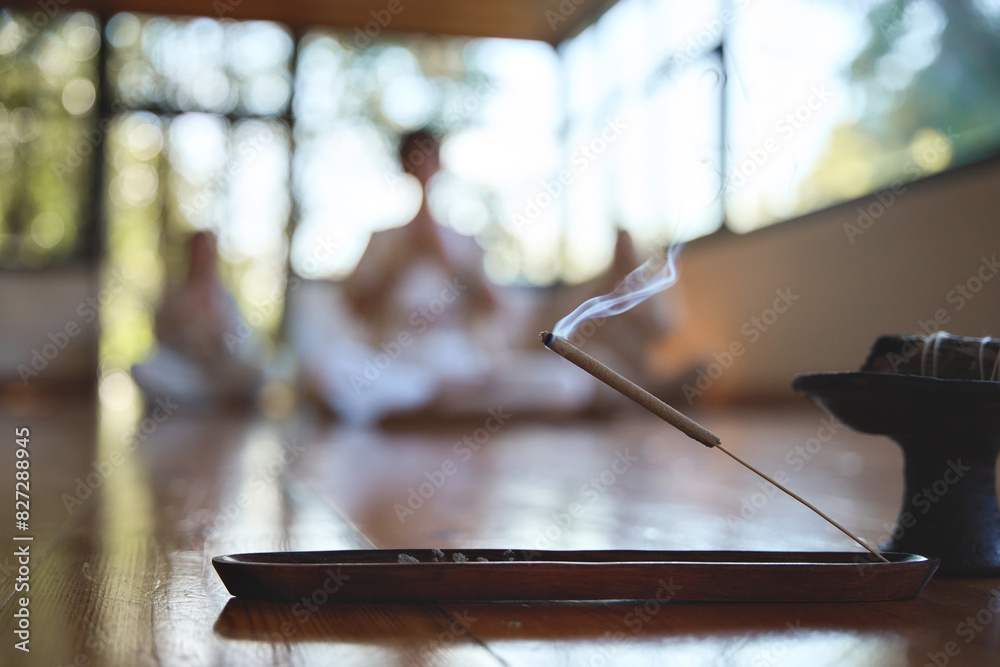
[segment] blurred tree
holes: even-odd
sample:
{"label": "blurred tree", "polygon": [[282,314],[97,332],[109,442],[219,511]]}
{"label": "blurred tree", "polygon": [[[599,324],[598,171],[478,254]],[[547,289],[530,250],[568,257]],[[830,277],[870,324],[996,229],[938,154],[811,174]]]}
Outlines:
{"label": "blurred tree", "polygon": [[876,4],[867,14],[872,34],[852,63],[847,77],[857,86],[860,102],[857,117],[841,124],[831,135],[829,147],[803,188],[803,198],[810,209],[862,195],[895,182],[903,182],[997,152],[1000,141],[1000,5],[971,0],[891,0]]}

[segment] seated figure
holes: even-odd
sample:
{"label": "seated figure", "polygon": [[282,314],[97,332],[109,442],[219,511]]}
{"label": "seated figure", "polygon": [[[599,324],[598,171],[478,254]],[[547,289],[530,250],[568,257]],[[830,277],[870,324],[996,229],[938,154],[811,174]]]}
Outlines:
{"label": "seated figure", "polygon": [[[430,411],[441,414],[476,413],[500,406],[527,411],[562,410],[582,406],[594,391],[590,380],[575,377],[564,361],[541,349],[530,353],[511,351],[505,326],[505,299],[483,274],[483,253],[475,240],[438,225],[427,202],[426,190],[439,168],[438,141],[428,130],[419,130],[402,138],[399,153],[402,169],[419,181],[425,196],[414,218],[403,226],[373,234],[359,264],[335,294],[312,294],[315,304],[298,303],[293,310],[292,336],[302,358],[308,387],[340,419],[366,424],[396,412]],[[310,299],[308,295],[295,295],[301,302]]]}
{"label": "seated figure", "polygon": [[219,281],[218,262],[215,237],[209,232],[197,232],[189,238],[187,246],[189,263],[186,279],[176,288],[167,291],[157,310],[155,324],[158,349],[148,361],[133,367],[132,374],[141,390],[150,398],[169,397],[181,404],[201,409],[252,403],[264,379],[261,367],[254,357],[258,351],[252,336],[247,336],[247,326],[239,317],[235,302]]}

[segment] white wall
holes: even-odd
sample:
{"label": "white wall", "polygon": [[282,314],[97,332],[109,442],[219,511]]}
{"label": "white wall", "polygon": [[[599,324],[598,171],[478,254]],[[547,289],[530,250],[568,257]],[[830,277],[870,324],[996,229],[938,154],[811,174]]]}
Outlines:
{"label": "white wall", "polygon": [[[681,254],[679,289],[685,309],[683,327],[665,348],[675,356],[672,365],[707,358],[739,341],[745,349],[698,400],[712,401],[730,397],[791,396],[790,383],[796,373],[858,369],[878,334],[922,331],[920,324],[940,315],[945,330],[959,335],[1000,337],[1000,276],[996,267],[983,267],[983,258],[1000,258],[1000,158],[905,185],[905,189],[876,195],[743,236],[715,237],[690,244]],[[773,306],[777,290],[789,289],[798,299],[763,332],[751,321]],[[976,288],[979,270],[988,278],[971,300],[954,290],[961,284]],[[882,205],[878,197],[889,203],[865,230],[857,225],[861,209],[877,214]],[[760,337],[752,343],[755,328]]]}
{"label": "white wall", "polygon": [[[40,272],[0,272],[0,382],[12,382],[22,386],[22,377],[18,370],[21,365],[38,371],[38,375],[28,377],[28,383],[38,386],[92,380],[96,377],[98,324],[92,300],[98,293],[96,271],[84,268],[71,268]],[[35,351],[39,353],[32,368],[32,358]]]}

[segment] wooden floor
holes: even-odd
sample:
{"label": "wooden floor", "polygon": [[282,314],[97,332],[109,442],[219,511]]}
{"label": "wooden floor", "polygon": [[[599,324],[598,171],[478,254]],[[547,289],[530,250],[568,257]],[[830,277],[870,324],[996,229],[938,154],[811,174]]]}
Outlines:
{"label": "wooden floor", "polygon": [[[503,413],[503,425],[490,434],[489,414],[460,423],[372,432],[315,424],[300,417],[281,424],[258,419],[194,417],[179,408],[161,422],[146,421],[136,440],[134,417],[84,404],[7,401],[0,419],[0,471],[12,515],[17,425],[30,427],[31,517],[27,532],[5,520],[0,555],[0,664],[5,665],[648,665],[1000,665],[1000,579],[934,580],[918,600],[869,604],[705,604],[581,603],[333,604],[311,610],[302,606],[246,602],[230,598],[209,563],[214,555],[252,551],[397,547],[854,550],[846,538],[783,496],[769,497],[753,476],[723,456],[692,442],[644,414],[633,413],[607,422],[546,424]],[[733,449],[768,472],[785,471],[791,487],[871,541],[885,538],[902,497],[901,455],[890,441],[840,430],[814,454],[795,451],[820,431],[825,415],[805,402],[800,409],[748,409],[697,415]],[[19,602],[16,547],[30,544],[30,655],[15,649]]]}

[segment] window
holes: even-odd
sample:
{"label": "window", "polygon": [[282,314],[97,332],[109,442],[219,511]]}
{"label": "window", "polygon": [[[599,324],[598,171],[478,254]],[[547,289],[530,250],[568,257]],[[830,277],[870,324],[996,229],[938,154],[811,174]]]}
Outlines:
{"label": "window", "polygon": [[608,147],[614,158],[600,167],[614,176],[596,176],[570,200],[572,235],[566,242],[591,247],[569,253],[587,265],[608,254],[612,226],[623,226],[641,239],[691,238],[725,225],[734,231],[745,232],[997,153],[1000,142],[1000,6],[995,0],[962,3],[928,0],[896,0],[844,3],[827,0],[733,0],[729,2],[683,3],[666,0],[622,0],[588,29],[562,46],[569,88],[570,149],[614,115],[627,114],[641,130]]}
{"label": "window", "polygon": [[617,4],[595,24],[562,47],[567,72],[569,168],[577,173],[568,198],[566,248],[567,278],[581,280],[591,277],[609,262],[616,228],[624,228],[643,244],[652,246],[691,239],[712,232],[722,224],[720,192],[722,181],[722,94],[725,77],[722,60],[722,33],[713,17],[718,10],[714,3],[685,3],[639,0],[626,0]]}
{"label": "window", "polygon": [[[97,228],[91,193],[95,166],[99,164],[90,134],[95,124],[98,78],[99,26],[91,15],[84,13],[51,16],[43,12],[19,13],[0,11],[0,270],[39,269],[67,263],[91,260],[97,257]],[[66,153],[65,146],[80,145],[78,152]]]}
{"label": "window", "polygon": [[153,17],[118,14],[106,25],[108,112],[100,127],[106,127],[104,150],[106,246],[105,272],[122,274],[135,289],[123,290],[104,307],[102,356],[111,355],[129,363],[142,359],[152,347],[153,310],[168,280],[181,278],[184,268],[184,239],[195,230],[213,230],[218,236],[224,281],[235,295],[244,320],[261,333],[274,333],[280,321],[288,243],[287,232],[291,207],[289,188],[291,130],[289,117],[294,41],[289,31],[272,23]]}

